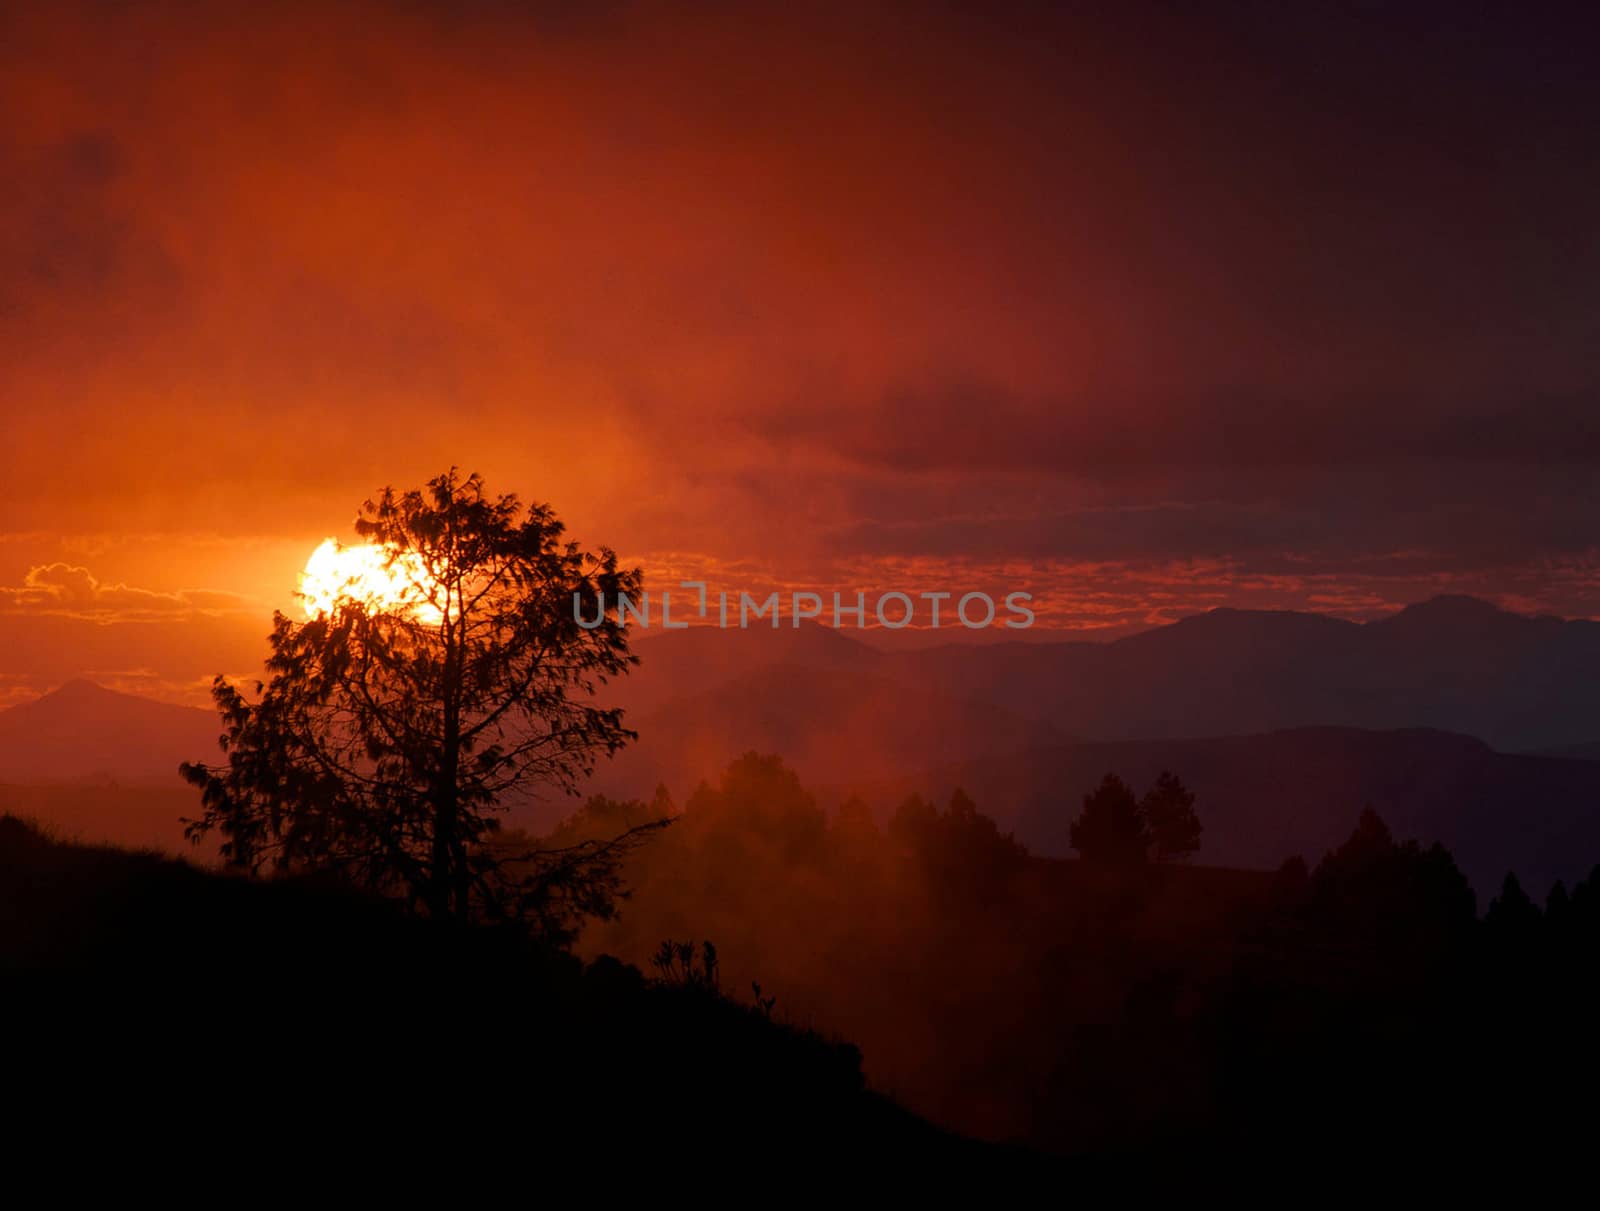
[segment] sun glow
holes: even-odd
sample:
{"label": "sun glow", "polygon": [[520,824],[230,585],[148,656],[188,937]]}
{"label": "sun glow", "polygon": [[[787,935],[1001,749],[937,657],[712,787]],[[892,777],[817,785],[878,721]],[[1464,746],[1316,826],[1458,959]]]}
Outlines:
{"label": "sun glow", "polygon": [[416,555],[396,554],[386,548],[370,544],[346,546],[329,537],[311,554],[299,579],[299,594],[308,619],[334,610],[341,602],[358,601],[372,610],[410,614],[421,621],[437,621],[441,616],[439,608],[430,602],[430,579]]}

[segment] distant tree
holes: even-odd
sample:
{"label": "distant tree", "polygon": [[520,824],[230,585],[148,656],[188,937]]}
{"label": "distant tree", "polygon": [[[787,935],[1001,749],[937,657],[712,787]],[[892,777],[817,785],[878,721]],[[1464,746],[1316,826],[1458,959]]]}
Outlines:
{"label": "distant tree", "polygon": [[1084,861],[1108,865],[1138,864],[1146,860],[1151,842],[1150,834],[1133,791],[1115,774],[1107,773],[1097,789],[1084,798],[1082,813],[1070,825],[1070,843]]}
{"label": "distant tree", "polygon": [[1202,825],[1194,809],[1195,797],[1176,776],[1164,770],[1140,802],[1140,809],[1150,836],[1154,856],[1158,861],[1181,860],[1187,859],[1199,850]]}
{"label": "distant tree", "polygon": [[1600,936],[1600,866],[1595,866],[1587,877],[1575,884],[1571,896],[1571,905],[1573,918],[1579,929]]}
{"label": "distant tree", "polygon": [[868,805],[859,795],[851,795],[836,809],[831,824],[833,831],[839,835],[852,838],[861,837],[877,837],[880,831]]}
{"label": "distant tree", "polygon": [[733,846],[755,845],[789,861],[815,863],[826,849],[828,821],[812,795],[778,755],[747,751],[728,765],[715,788],[703,783],[685,804],[685,815],[695,817],[703,832],[711,831]]}
{"label": "distant tree", "polygon": [[1564,922],[1571,908],[1571,899],[1563,881],[1558,879],[1551,888],[1546,900],[1545,913],[1548,920],[1554,925]]}
{"label": "distant tree", "polygon": [[403,495],[388,489],[364,505],[355,529],[384,554],[388,574],[403,591],[377,598],[342,597],[307,622],[275,615],[266,683],[253,700],[219,676],[212,692],[225,724],[225,765],[185,764],[182,774],[202,791],[202,815],[187,823],[191,837],[221,832],[225,859],[252,869],[330,869],[437,918],[484,918],[549,924],[552,896],[584,912],[605,904],[617,857],[655,827],[644,821],[606,839],[586,838],[552,850],[506,842],[498,819],[511,802],[542,790],[571,791],[602,757],[631,740],[618,709],[596,705],[593,690],[636,664],[614,606],[620,593],[638,593],[639,573],[621,570],[608,548],[592,554],[563,539],[563,526],[548,506],[486,495],[481,478],[450,471]]}
{"label": "distant tree", "polygon": [[1363,811],[1350,838],[1320,862],[1312,877],[1310,909],[1322,930],[1347,942],[1358,939],[1375,954],[1384,955],[1412,978],[1421,979],[1425,966],[1456,961],[1477,924],[1476,898],[1470,885],[1447,850],[1435,843],[1425,849],[1413,840],[1397,843],[1385,822],[1369,807]]}
{"label": "distant tree", "polygon": [[1292,895],[1301,893],[1309,882],[1310,872],[1305,859],[1299,855],[1294,855],[1282,861],[1275,875],[1274,883],[1277,889]]}
{"label": "distant tree", "polygon": [[904,848],[919,849],[929,844],[938,824],[938,808],[914,792],[898,805],[888,821],[888,836]]}
{"label": "distant tree", "polygon": [[1491,938],[1504,946],[1523,946],[1538,932],[1543,919],[1540,910],[1526,893],[1514,873],[1507,872],[1499,895],[1492,899],[1485,914],[1485,924]]}
{"label": "distant tree", "polygon": [[1344,844],[1324,861],[1323,866],[1333,864],[1347,867],[1366,866],[1389,857],[1395,849],[1393,834],[1379,814],[1369,804],[1359,815],[1356,828]]}
{"label": "distant tree", "polygon": [[630,860],[636,852],[634,841],[676,818],[677,812],[664,785],[659,786],[651,802],[613,799],[602,795],[591,796],[579,809],[542,838],[523,830],[499,831],[485,842],[487,854],[501,865],[499,877],[523,885],[527,924],[534,933],[548,941],[563,945],[573,943],[585,922],[614,920],[623,902],[629,899],[639,870]]}
{"label": "distant tree", "polygon": [[675,818],[678,811],[665,785],[658,785],[652,800],[647,803],[639,799],[619,800],[598,794],[589,797],[578,810],[564,819],[542,839],[541,844],[552,847],[564,847],[587,842],[603,841],[626,833],[634,829]]}
{"label": "distant tree", "polygon": [[1011,832],[1003,833],[993,818],[979,811],[975,801],[962,787],[957,787],[952,793],[943,817],[944,829],[948,838],[948,847],[957,854],[965,855],[970,861],[989,867],[1015,866],[1027,857],[1028,850]]}
{"label": "distant tree", "polygon": [[914,794],[901,804],[890,823],[891,840],[913,854],[922,869],[940,891],[969,901],[993,899],[1025,862],[1029,851],[1009,833],[1002,833],[994,820],[980,811],[971,796],[958,786],[943,811]]}

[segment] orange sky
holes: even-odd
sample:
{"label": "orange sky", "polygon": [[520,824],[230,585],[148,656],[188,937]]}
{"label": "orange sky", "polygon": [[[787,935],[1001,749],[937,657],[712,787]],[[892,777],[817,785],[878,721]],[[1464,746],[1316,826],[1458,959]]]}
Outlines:
{"label": "orange sky", "polygon": [[1338,15],[1332,6],[1217,5],[1205,14],[1132,6],[1093,20],[1063,6],[756,6],[435,4],[10,6],[0,20],[0,574],[0,698],[84,673],[170,697],[191,696],[211,671],[248,671],[305,555],[382,483],[410,486],[451,464],[482,471],[492,487],[552,501],[584,541],[609,543],[662,579],[693,571],[736,587],[1032,588],[1045,626],[1119,631],[1222,603],[1368,613],[1447,589],[1570,614],[1600,613],[1595,573],[1596,196],[1594,83],[1560,24]]}

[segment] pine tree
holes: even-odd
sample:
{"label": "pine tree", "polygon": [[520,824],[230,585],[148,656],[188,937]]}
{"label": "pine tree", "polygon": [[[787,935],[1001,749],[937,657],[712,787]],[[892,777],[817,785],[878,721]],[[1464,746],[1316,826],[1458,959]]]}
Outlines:
{"label": "pine tree", "polygon": [[1146,861],[1150,844],[1150,836],[1134,793],[1116,774],[1108,773],[1094,792],[1084,797],[1083,811],[1070,826],[1070,843],[1084,861],[1107,865],[1137,864]]}
{"label": "pine tree", "polygon": [[1194,809],[1195,797],[1173,773],[1164,770],[1146,794],[1139,806],[1149,833],[1154,856],[1159,861],[1186,860],[1199,850],[1202,825]]}

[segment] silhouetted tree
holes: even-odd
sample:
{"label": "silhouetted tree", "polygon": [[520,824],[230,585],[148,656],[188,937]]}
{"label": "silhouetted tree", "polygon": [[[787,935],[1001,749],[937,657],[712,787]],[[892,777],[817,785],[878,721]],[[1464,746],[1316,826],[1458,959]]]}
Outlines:
{"label": "silhouetted tree", "polygon": [[[826,848],[827,818],[811,794],[778,755],[747,751],[726,767],[716,788],[702,782],[687,802],[684,810],[730,841],[736,839],[768,849],[785,860],[810,864],[818,861]],[[732,826],[722,830],[715,830],[718,824]]]}
{"label": "silhouetted tree", "polygon": [[863,869],[863,877],[869,877],[864,869],[875,865],[887,852],[883,835],[867,803],[857,795],[852,795],[839,805],[829,823],[829,841],[835,857],[841,862],[852,863]]}
{"label": "silhouetted tree", "polygon": [[601,795],[591,796],[579,810],[540,839],[523,830],[499,831],[485,841],[487,856],[500,864],[499,877],[520,882],[524,889],[525,921],[540,938],[563,946],[574,942],[586,920],[614,920],[619,907],[631,894],[625,869],[628,858],[636,851],[632,841],[669,822],[678,814],[665,787],[659,785],[652,801],[617,800]]}
{"label": "silhouetted tree", "polygon": [[836,810],[831,823],[831,827],[835,835],[853,842],[859,839],[878,839],[880,831],[868,805],[859,795],[851,795]]}
{"label": "silhouetted tree", "polygon": [[1571,900],[1563,881],[1558,879],[1551,888],[1547,896],[1545,909],[1546,917],[1553,925],[1564,921],[1571,907]]}
{"label": "silhouetted tree", "polygon": [[1600,866],[1595,866],[1585,879],[1575,884],[1571,896],[1572,915],[1577,929],[1600,936]]}
{"label": "silhouetted tree", "polygon": [[1518,1007],[1517,998],[1528,995],[1527,985],[1539,960],[1545,933],[1545,919],[1539,908],[1527,894],[1514,873],[1507,872],[1499,894],[1490,901],[1483,920],[1483,933],[1490,958],[1498,966],[1500,977],[1494,987],[1495,993],[1509,1006]]}
{"label": "silhouetted tree", "polygon": [[328,868],[440,918],[484,917],[547,924],[552,895],[589,910],[606,901],[605,872],[653,826],[646,822],[605,840],[586,839],[552,850],[497,843],[498,817],[512,799],[545,788],[571,791],[594,763],[632,738],[617,709],[595,705],[592,691],[636,662],[614,608],[620,593],[638,593],[639,573],[621,570],[609,548],[591,554],[563,538],[564,527],[548,506],[486,495],[480,478],[449,471],[415,492],[385,491],[363,506],[356,532],[381,550],[401,591],[379,600],[350,596],[303,623],[278,614],[270,637],[269,679],[254,702],[220,676],[212,692],[225,724],[224,765],[185,764],[181,772],[202,791],[203,814],[187,824],[191,838],[219,830],[224,858],[250,868]]}
{"label": "silhouetted tree", "polygon": [[924,846],[937,828],[938,808],[914,792],[898,805],[889,820],[888,834],[891,839],[906,848],[915,850]]}
{"label": "silhouetted tree", "polygon": [[1176,776],[1164,770],[1140,802],[1140,807],[1156,861],[1184,860],[1199,851],[1202,825],[1194,809],[1195,797]]}
{"label": "silhouetted tree", "polygon": [[1491,901],[1485,916],[1485,921],[1492,931],[1520,941],[1537,930],[1541,917],[1540,911],[1527,895],[1514,873],[1508,872],[1504,878],[1500,894]]}
{"label": "silhouetted tree", "polygon": [[1151,838],[1133,791],[1115,774],[1107,773],[1097,789],[1085,797],[1081,814],[1071,824],[1069,837],[1071,845],[1085,861],[1103,864],[1135,864],[1146,860]]}
{"label": "silhouetted tree", "polygon": [[1309,909],[1323,940],[1334,939],[1344,959],[1362,951],[1380,965],[1411,980],[1424,979],[1428,966],[1456,964],[1477,923],[1476,896],[1449,852],[1436,842],[1425,849],[1412,839],[1398,844],[1384,821],[1369,807],[1362,812],[1355,831],[1343,845],[1325,857],[1313,873]]}
{"label": "silhouetted tree", "polygon": [[679,813],[665,784],[658,786],[650,803],[638,799],[620,800],[597,794],[588,798],[578,810],[563,820],[541,840],[541,844],[555,849],[588,842],[604,841],[641,827],[675,818]]}
{"label": "silhouetted tree", "polygon": [[1009,833],[1002,834],[994,820],[979,811],[975,802],[962,788],[955,788],[944,812],[914,794],[900,805],[890,823],[890,836],[899,846],[910,851],[941,892],[967,898],[990,899],[1025,862],[1029,851]]}

